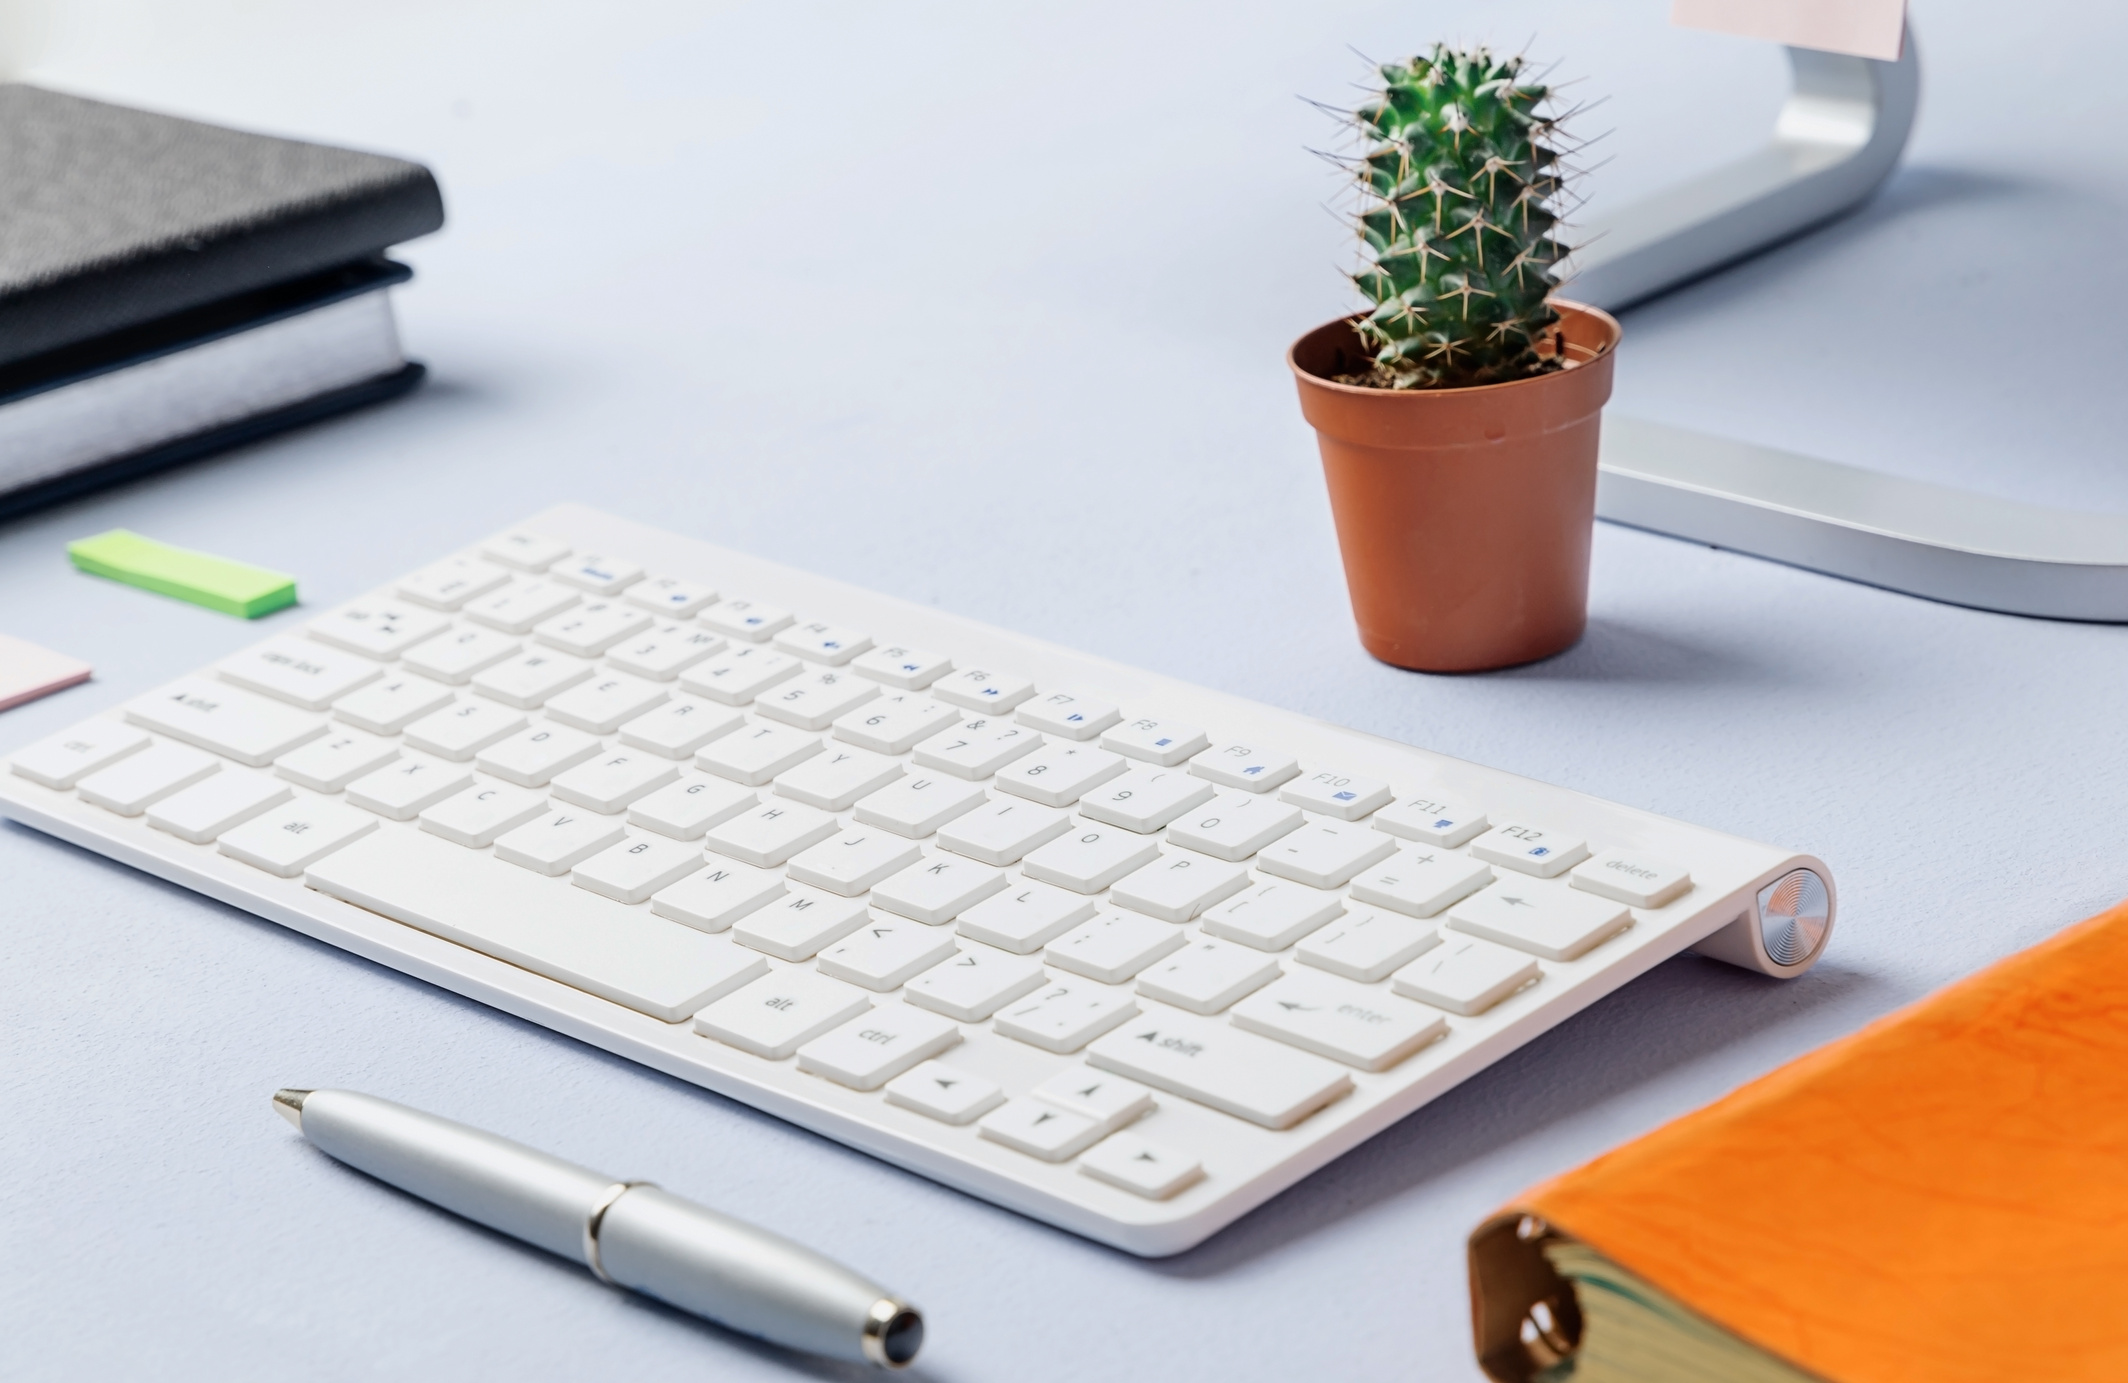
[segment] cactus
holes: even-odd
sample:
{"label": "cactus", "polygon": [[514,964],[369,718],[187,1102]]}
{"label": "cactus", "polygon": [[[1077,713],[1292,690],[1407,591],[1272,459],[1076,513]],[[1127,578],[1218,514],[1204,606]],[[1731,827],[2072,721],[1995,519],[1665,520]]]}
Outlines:
{"label": "cactus", "polygon": [[1437,44],[1428,56],[1380,66],[1381,89],[1372,101],[1347,115],[1368,144],[1360,158],[1341,160],[1355,175],[1363,202],[1355,219],[1367,258],[1352,280],[1374,307],[1356,328],[1375,356],[1371,369],[1341,382],[1391,389],[1463,387],[1516,380],[1562,367],[1553,311],[1546,298],[1558,281],[1554,267],[1568,251],[1553,235],[1562,185],[1557,119],[1537,113],[1552,95],[1546,86],[1520,84],[1523,58],[1497,59],[1484,47],[1462,52]]}

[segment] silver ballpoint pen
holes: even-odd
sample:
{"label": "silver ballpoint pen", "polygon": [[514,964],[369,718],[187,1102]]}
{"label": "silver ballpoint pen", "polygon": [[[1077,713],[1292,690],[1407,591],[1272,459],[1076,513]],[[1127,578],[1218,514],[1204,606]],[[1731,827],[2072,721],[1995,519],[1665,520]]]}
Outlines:
{"label": "silver ballpoint pen", "polygon": [[615,1180],[503,1138],[383,1099],[351,1091],[282,1089],[272,1103],[312,1144],[335,1159],[448,1210],[585,1266],[602,1281],[643,1293],[735,1330],[799,1350],[897,1368],[913,1360],[924,1336],[921,1315],[897,1296],[811,1250],[665,1192],[649,1183]]}

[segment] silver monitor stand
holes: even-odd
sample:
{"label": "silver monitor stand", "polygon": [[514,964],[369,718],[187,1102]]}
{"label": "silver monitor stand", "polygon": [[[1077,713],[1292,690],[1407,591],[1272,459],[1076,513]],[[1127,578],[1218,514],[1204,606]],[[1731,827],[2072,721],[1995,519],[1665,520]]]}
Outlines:
{"label": "silver monitor stand", "polygon": [[[1639,420],[1620,418],[1606,422],[1598,494],[1599,517],[1937,600],[2006,613],[2128,623],[2128,519],[2027,505]],[[1619,309],[1762,250],[1856,207],[1877,189],[1896,165],[1911,130],[1919,95],[1919,61],[1910,32],[1895,63],[1789,47],[1794,85],[1764,149],[1590,224],[1567,295],[1608,308]]]}

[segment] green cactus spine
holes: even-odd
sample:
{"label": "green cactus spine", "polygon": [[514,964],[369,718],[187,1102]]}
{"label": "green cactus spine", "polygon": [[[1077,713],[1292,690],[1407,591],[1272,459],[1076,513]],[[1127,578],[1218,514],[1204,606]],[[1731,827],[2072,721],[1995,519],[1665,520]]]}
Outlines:
{"label": "green cactus spine", "polygon": [[1460,52],[1437,44],[1429,55],[1380,67],[1382,87],[1375,99],[1349,115],[1368,145],[1358,159],[1348,160],[1363,199],[1356,219],[1367,260],[1352,280],[1374,305],[1357,329],[1374,354],[1373,368],[1343,382],[1392,389],[1462,387],[1515,380],[1559,368],[1553,331],[1558,320],[1546,297],[1558,283],[1555,267],[1568,250],[1553,236],[1562,184],[1556,120],[1537,113],[1553,94],[1547,86],[1521,84],[1522,58],[1499,59],[1483,48]]}

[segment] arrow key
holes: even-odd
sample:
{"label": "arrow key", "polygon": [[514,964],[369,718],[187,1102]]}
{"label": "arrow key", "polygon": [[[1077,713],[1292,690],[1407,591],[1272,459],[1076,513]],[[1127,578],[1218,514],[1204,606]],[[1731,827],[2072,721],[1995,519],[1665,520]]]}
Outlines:
{"label": "arrow key", "polygon": [[918,1112],[951,1125],[966,1125],[1004,1102],[1003,1090],[994,1082],[932,1059],[893,1079],[884,1086],[887,1102]]}

